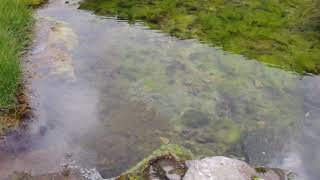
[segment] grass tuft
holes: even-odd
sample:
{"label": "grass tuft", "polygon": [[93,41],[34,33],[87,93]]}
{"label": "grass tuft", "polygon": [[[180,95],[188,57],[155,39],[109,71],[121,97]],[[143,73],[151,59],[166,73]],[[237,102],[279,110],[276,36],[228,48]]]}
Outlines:
{"label": "grass tuft", "polygon": [[[26,45],[30,42],[31,38],[31,28],[33,19],[32,16],[32,10],[27,6],[26,1],[20,0],[2,0],[0,4],[0,116],[17,106],[16,96],[20,88],[21,88],[22,74],[20,61]],[[2,126],[0,121],[0,127]]]}

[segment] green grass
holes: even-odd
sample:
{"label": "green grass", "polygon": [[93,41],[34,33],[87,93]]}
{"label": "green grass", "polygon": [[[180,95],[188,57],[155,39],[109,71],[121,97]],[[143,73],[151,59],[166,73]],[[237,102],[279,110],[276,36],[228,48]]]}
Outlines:
{"label": "green grass", "polygon": [[94,10],[97,14],[117,16],[122,19],[127,19],[132,22],[137,20],[141,20],[154,29],[161,29],[162,31],[182,39],[195,38],[215,46],[220,46],[229,51],[244,55],[249,58],[253,58],[266,63],[282,68],[295,71],[301,73],[307,72],[316,74],[320,73],[320,0],[86,0],[79,8]]}
{"label": "green grass", "polygon": [[22,80],[21,60],[23,52],[26,46],[31,40],[31,28],[33,19],[32,16],[32,10],[28,6],[23,0],[1,0],[0,7],[0,115],[7,112],[11,109],[16,107],[17,103],[16,99],[16,95],[20,89]]}

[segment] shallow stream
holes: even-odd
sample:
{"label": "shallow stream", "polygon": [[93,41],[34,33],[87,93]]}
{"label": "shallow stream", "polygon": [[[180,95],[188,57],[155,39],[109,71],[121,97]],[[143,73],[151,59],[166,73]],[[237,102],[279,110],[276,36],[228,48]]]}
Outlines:
{"label": "shallow stream", "polygon": [[113,17],[96,16],[91,12],[77,9],[77,1],[71,1],[67,4],[62,0],[51,0],[49,4],[37,10],[37,21],[35,31],[35,42],[26,58],[24,65],[26,70],[25,75],[28,82],[27,86],[30,91],[30,100],[34,113],[27,127],[9,135],[0,142],[0,179],[4,178],[16,171],[24,171],[35,175],[61,171],[61,163],[68,159],[73,159],[81,167],[91,169],[95,167],[104,178],[113,177],[128,169],[162,144],[170,142],[185,146],[200,158],[206,156],[221,155],[243,159],[252,164],[283,168],[296,172],[304,179],[319,179],[320,152],[320,76],[303,76],[236,55],[194,40],[180,40],[144,26],[140,23],[131,24]]}

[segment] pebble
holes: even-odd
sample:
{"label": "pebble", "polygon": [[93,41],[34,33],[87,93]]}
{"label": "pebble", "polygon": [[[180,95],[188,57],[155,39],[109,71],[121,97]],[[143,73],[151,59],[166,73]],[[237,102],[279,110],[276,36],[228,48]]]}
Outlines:
{"label": "pebble", "polygon": [[159,136],[161,137],[159,137],[161,144],[165,144],[163,145],[168,144],[170,143],[170,140],[168,138],[164,137]]}

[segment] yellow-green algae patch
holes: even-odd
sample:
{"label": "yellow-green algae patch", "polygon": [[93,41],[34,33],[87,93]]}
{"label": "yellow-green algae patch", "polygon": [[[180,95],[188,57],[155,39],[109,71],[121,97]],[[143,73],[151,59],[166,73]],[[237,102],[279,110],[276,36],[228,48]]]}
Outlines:
{"label": "yellow-green algae patch", "polygon": [[189,0],[86,0],[79,8],[94,10],[96,13],[106,15],[115,15],[119,18],[131,21],[141,20],[154,29],[161,29],[162,31],[183,39],[191,38],[195,38],[215,46],[220,46],[229,51],[247,56],[272,65],[289,70],[293,70],[300,73],[308,72],[317,74],[320,73],[320,32],[320,1],[316,0],[287,0],[283,1],[275,0],[264,1],[250,0],[208,0],[204,1]]}

